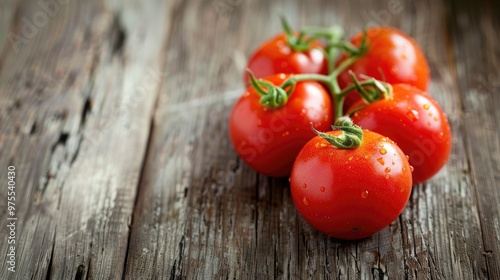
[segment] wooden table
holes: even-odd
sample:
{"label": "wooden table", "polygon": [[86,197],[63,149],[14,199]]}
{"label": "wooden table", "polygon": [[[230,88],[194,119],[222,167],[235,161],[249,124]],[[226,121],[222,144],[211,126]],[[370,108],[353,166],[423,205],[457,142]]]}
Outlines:
{"label": "wooden table", "polygon": [[[107,1],[46,0],[34,1],[0,0],[0,233],[0,279],[373,279],[500,279],[500,99],[499,2],[491,0],[467,1],[402,0],[344,1],[187,0]],[[439,174],[426,183],[415,186],[407,207],[397,220],[373,237],[357,242],[345,242],[330,238],[311,228],[298,214],[293,205],[287,180],[269,178],[255,173],[239,159],[230,144],[227,129],[227,118],[233,103],[243,92],[242,73],[248,56],[263,40],[280,31],[279,14],[285,15],[293,26],[341,24],[349,37],[365,25],[386,24],[400,28],[415,38],[426,53],[432,70],[430,93],[439,101],[450,120],[453,132],[453,151],[448,163]],[[15,204],[12,215],[7,210],[9,165],[15,168]],[[10,233],[11,222],[15,225],[15,273],[9,271]]]}

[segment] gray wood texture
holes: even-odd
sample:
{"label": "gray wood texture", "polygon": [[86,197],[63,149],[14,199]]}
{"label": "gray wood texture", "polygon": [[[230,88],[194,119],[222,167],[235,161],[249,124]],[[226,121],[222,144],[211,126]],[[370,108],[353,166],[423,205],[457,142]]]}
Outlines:
{"label": "gray wood texture", "polygon": [[[493,1],[417,1],[395,0],[350,1],[180,0],[86,1],[64,0],[22,1],[0,0],[0,279],[500,279],[500,99],[498,95],[500,84],[500,22],[495,12],[500,9],[500,3]],[[258,45],[280,30],[279,14],[285,15],[293,26],[341,24],[350,36],[366,25],[393,25],[413,36],[427,55],[432,73],[430,92],[440,103],[450,119],[453,133],[453,151],[448,163],[432,180],[415,187],[407,207],[399,218],[388,227],[368,239],[354,242],[338,241],[312,229],[298,214],[291,199],[288,181],[259,175],[241,161],[231,147],[228,135],[227,120],[233,103],[243,92],[242,75],[247,58]],[[10,164],[16,167],[16,273],[8,272],[7,168]]]}

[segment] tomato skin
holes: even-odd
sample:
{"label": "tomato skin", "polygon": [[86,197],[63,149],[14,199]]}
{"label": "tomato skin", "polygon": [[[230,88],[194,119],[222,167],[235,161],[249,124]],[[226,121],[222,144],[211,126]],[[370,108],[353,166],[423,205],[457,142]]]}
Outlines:
{"label": "tomato skin", "polygon": [[[316,229],[335,238],[351,240],[369,237],[390,224],[398,217],[405,207],[410,195],[412,188],[410,165],[404,154],[392,140],[377,133],[365,130],[362,145],[355,149],[338,149],[319,136],[315,137],[306,144],[298,155],[293,167],[290,179],[291,193],[295,206],[304,219]],[[341,131],[332,131],[327,134],[340,135]]]}
{"label": "tomato skin", "polygon": [[[325,55],[319,48],[323,48],[322,44],[318,41],[310,42],[311,49],[305,52],[294,51],[287,43],[286,38],[286,34],[281,33],[265,42],[253,53],[249,60],[247,68],[249,68],[257,78],[263,78],[272,75],[281,73],[290,74],[304,74],[308,73],[321,74],[327,74],[327,64]],[[249,76],[245,72],[244,79],[245,84],[249,84]]]}
{"label": "tomato skin", "polygon": [[[352,83],[352,79],[349,74],[349,70],[353,71],[356,76],[359,80],[363,80],[362,75],[384,81],[391,84],[404,83],[412,85],[426,92],[430,79],[430,70],[427,61],[423,52],[417,44],[411,37],[399,30],[391,27],[374,27],[367,30],[367,39],[368,49],[366,53],[355,62],[347,69],[339,75],[338,80],[340,87],[343,88]],[[361,99],[358,94],[351,92],[346,97],[344,109]],[[350,40],[353,45],[360,46],[363,37],[363,33],[358,33]],[[343,55],[336,64],[338,65],[348,57]]]}
{"label": "tomato skin", "polygon": [[[410,158],[410,163],[413,167],[413,183],[417,184],[426,181],[439,171],[447,161],[451,150],[451,131],[448,120],[437,102],[426,93],[412,86],[405,84],[395,84],[393,88],[393,97],[377,101],[368,105],[363,109],[355,113],[351,117],[354,123],[362,127],[384,135],[394,140],[398,145]],[[361,106],[362,102],[353,105],[352,109]]]}
{"label": "tomato skin", "polygon": [[[260,97],[253,88],[249,87],[244,95],[238,100],[234,106],[229,119],[229,130],[232,143],[239,156],[250,166],[258,172],[268,176],[277,177],[289,176],[295,158],[305,143],[315,136],[310,126],[311,121],[315,128],[321,130],[329,130],[332,122],[333,114],[330,96],[321,84],[311,81],[298,82],[293,92],[284,106],[276,109],[270,109],[260,104]],[[276,85],[280,85],[289,75],[279,74],[264,78]]]}

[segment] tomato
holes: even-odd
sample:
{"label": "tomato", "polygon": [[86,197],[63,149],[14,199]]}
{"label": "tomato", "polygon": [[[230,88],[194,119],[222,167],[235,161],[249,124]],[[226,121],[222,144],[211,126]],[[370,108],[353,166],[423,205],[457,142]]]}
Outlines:
{"label": "tomato", "polygon": [[[295,158],[304,144],[315,136],[310,127],[311,121],[317,129],[327,130],[331,127],[333,112],[330,96],[321,84],[311,81],[297,83],[285,106],[275,109],[270,109],[259,103],[260,97],[253,87],[249,87],[244,95],[238,100],[234,106],[229,119],[229,129],[231,141],[239,156],[251,167],[262,174],[275,177],[289,176]],[[276,85],[281,85],[289,75],[279,74],[264,78]]]}
{"label": "tomato", "polygon": [[[293,167],[290,179],[291,194],[295,205],[299,212],[306,221],[319,231],[336,238],[352,240],[365,238],[372,235],[387,226],[395,220],[403,210],[409,198],[412,188],[410,165],[404,153],[388,138],[374,132],[364,130],[364,135],[361,145],[354,149],[342,149],[335,147],[319,136],[315,137],[306,144],[298,155]],[[332,135],[339,135],[342,131],[337,130],[326,133]]]}
{"label": "tomato", "polygon": [[[394,140],[409,157],[410,163],[414,168],[413,179],[414,184],[424,182],[440,170],[447,161],[451,150],[451,130],[447,118],[436,101],[426,93],[415,87],[404,84],[395,84],[393,88],[393,97],[376,101],[368,105],[363,109],[353,114],[352,119],[355,124],[386,136]],[[361,101],[351,107],[355,108],[364,103]]]}
{"label": "tomato", "polygon": [[[353,71],[358,79],[363,80],[363,75],[387,82],[391,84],[402,83],[406,83],[414,86],[426,92],[430,78],[430,70],[426,59],[422,51],[413,39],[401,31],[391,27],[374,27],[367,30],[367,52],[355,62],[345,71],[339,75],[338,80],[340,86],[342,89],[353,82],[349,74],[349,70]],[[360,99],[359,95],[352,92],[346,96],[345,109]],[[360,46],[362,41],[363,33],[359,33],[351,39],[351,43],[356,46]],[[338,65],[348,58],[344,55],[337,63]]]}
{"label": "tomato", "polygon": [[[286,34],[281,33],[261,45],[253,54],[250,58],[247,66],[254,74],[257,78],[261,78],[272,75],[281,73],[300,74],[308,73],[323,74],[327,74],[327,65],[326,58],[322,50],[317,48],[322,48],[322,44],[318,41],[312,41],[310,44],[311,49],[304,52],[294,51],[288,44],[286,38]],[[244,77],[245,84],[249,84],[249,77],[246,73]]]}

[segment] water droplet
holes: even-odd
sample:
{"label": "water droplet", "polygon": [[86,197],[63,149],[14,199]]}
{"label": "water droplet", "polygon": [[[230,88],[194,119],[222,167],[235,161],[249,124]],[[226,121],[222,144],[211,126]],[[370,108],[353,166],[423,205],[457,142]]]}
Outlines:
{"label": "water droplet", "polygon": [[325,192],[326,188],[323,186],[321,186],[320,189],[321,192]]}
{"label": "water droplet", "polygon": [[307,188],[307,184],[305,183],[303,183],[302,186],[302,188]]}
{"label": "water droplet", "polygon": [[354,114],[354,117],[358,117],[359,115],[358,111],[357,113],[356,111]]}
{"label": "water droplet", "polygon": [[288,180],[288,182],[291,182],[291,177],[289,177]]}
{"label": "water droplet", "polygon": [[414,110],[409,110],[407,113],[407,115],[412,122],[413,120],[413,122],[418,120],[419,119],[419,115],[418,111]]}
{"label": "water droplet", "polygon": [[353,156],[350,156],[349,159],[350,162],[353,158]]}
{"label": "water droplet", "polygon": [[249,96],[250,96],[250,91],[249,93],[248,91],[244,93],[243,97],[245,97],[245,98]]}
{"label": "water droplet", "polygon": [[303,200],[304,205],[308,205],[309,203],[306,197],[304,197]]}
{"label": "water droplet", "polygon": [[428,114],[429,117],[432,117],[433,114],[430,112]]}
{"label": "water droplet", "polygon": [[390,173],[391,171],[392,170],[388,167],[386,167],[384,171],[386,173]]}
{"label": "water droplet", "polygon": [[438,134],[438,138],[441,139],[444,137],[444,133],[443,132],[439,132]]}
{"label": "water droplet", "polygon": [[369,155],[365,155],[364,157],[365,159],[369,159]]}
{"label": "water droplet", "polygon": [[381,153],[379,154],[385,155],[387,152],[388,151],[384,148],[380,148],[379,152]]}
{"label": "water droplet", "polygon": [[362,192],[361,195],[362,198],[367,198],[368,194],[368,190],[366,190]]}
{"label": "water droplet", "polygon": [[301,111],[301,116],[305,115],[307,112],[307,111],[304,107]]}
{"label": "water droplet", "polygon": [[[286,74],[284,73],[280,73],[279,76],[280,79],[285,79],[286,78]],[[285,46],[287,45],[282,45]]]}
{"label": "water droplet", "polygon": [[392,165],[395,165],[395,162],[393,160]]}
{"label": "water droplet", "polygon": [[389,173],[388,175],[387,173],[385,176],[386,179],[389,179],[390,177]]}
{"label": "water droplet", "polygon": [[410,171],[413,172],[414,171],[414,167],[412,166],[410,166]]}
{"label": "water droplet", "polygon": [[430,105],[428,104],[424,104],[423,108],[426,110],[428,110],[430,107]]}
{"label": "water droplet", "polygon": [[382,157],[378,158],[377,160],[381,165],[385,165],[385,163]]}
{"label": "water droplet", "polygon": [[402,167],[402,172],[406,172],[406,167]]}
{"label": "water droplet", "polygon": [[433,120],[437,122],[439,120],[438,117],[434,117]]}
{"label": "water droplet", "polygon": [[409,160],[409,156],[407,155],[404,156],[408,159],[406,160]]}

